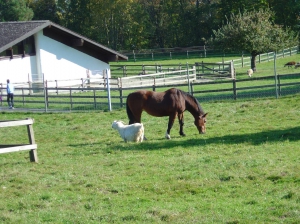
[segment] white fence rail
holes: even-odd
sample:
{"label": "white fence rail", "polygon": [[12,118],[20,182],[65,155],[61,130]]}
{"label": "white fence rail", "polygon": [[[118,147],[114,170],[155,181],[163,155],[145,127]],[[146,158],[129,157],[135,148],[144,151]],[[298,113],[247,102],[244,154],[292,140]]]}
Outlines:
{"label": "white fence rail", "polygon": [[196,67],[194,66],[193,65],[192,69],[187,68],[186,70],[180,70],[165,72],[161,72],[153,74],[134,76],[118,78],[118,86],[122,88],[131,87],[136,87],[151,86],[151,85],[155,86],[159,86],[182,83],[187,83],[192,82],[196,80]]}
{"label": "white fence rail", "polygon": [[[239,59],[237,59],[228,61],[224,61],[224,63],[228,63],[232,61],[234,63],[234,67],[237,68],[246,67],[251,66],[251,57],[243,57],[243,56]],[[276,57],[279,58],[281,58],[293,55],[298,53],[298,46],[296,46],[294,47],[285,49],[276,53]],[[275,52],[266,52],[268,53],[260,54],[256,57],[256,61],[257,63],[266,62],[274,60],[274,58]]]}

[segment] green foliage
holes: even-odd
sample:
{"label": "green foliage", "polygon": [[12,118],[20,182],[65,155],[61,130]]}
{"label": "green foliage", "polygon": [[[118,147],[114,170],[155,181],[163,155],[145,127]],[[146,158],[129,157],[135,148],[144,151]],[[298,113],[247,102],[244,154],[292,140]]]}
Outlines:
{"label": "green foliage", "polygon": [[0,0],[0,20],[1,22],[14,21],[27,21],[32,19],[34,14],[33,15],[33,10],[26,5],[26,0]]}
{"label": "green foliage", "polygon": [[56,0],[37,0],[31,1],[33,0],[28,0],[29,4],[29,7],[34,11],[34,15],[33,20],[51,20],[52,22],[59,23],[59,17],[57,7]]}
{"label": "green foliage", "polygon": [[[28,152],[17,152],[0,155],[0,217],[1,223],[161,223],[258,223],[299,223],[300,196],[299,191],[299,158],[300,129],[299,124],[300,108],[299,104],[300,96],[296,95],[277,99],[272,98],[248,101],[200,103],[208,114],[207,131],[206,135],[199,135],[193,123],[193,118],[189,113],[185,113],[185,126],[186,138],[178,135],[179,125],[176,121],[171,132],[171,140],[164,139],[168,117],[155,118],[143,113],[142,119],[148,140],[140,144],[124,143],[116,131],[111,128],[111,121],[118,119],[127,122],[127,116],[124,109],[111,112],[79,113],[58,113],[48,114],[13,112],[1,112],[1,120],[12,120],[30,117],[36,119],[33,126],[38,149],[39,164],[29,163]],[[7,127],[0,131],[1,144],[26,143],[27,134],[25,128]]]}
{"label": "green foliage", "polygon": [[275,51],[278,49],[282,49],[286,47],[296,46],[298,42],[298,37],[291,30],[287,29],[285,30],[271,21],[274,16],[273,12],[269,10],[259,10],[257,11],[247,11],[243,13],[233,14],[231,16],[223,26],[219,29],[214,31],[214,37],[211,41],[212,44],[224,50],[232,50],[247,51],[252,53],[252,55],[257,55],[264,52],[270,51]]}
{"label": "green foliage", "polygon": [[[276,24],[280,25],[280,29],[275,28],[274,33],[268,34],[268,30],[257,34],[277,35],[282,43],[287,47],[286,43],[282,42],[287,36],[294,37],[287,28],[291,28],[294,32],[298,32],[300,1],[287,0],[242,0],[192,1],[184,0],[180,1],[164,0],[147,1],[145,0],[119,0],[115,1],[107,0],[23,0],[20,1],[14,0],[0,0],[1,9],[0,18],[1,21],[17,20],[26,20],[35,19],[44,20],[48,19],[90,38],[115,50],[136,50],[148,48],[161,48],[180,47],[197,46],[206,44],[208,39],[213,35],[213,30],[217,30],[221,26],[223,21],[233,15],[237,16],[241,13],[263,10],[272,10],[274,13],[271,18]],[[255,40],[255,43],[268,42],[267,40]],[[285,32],[280,32],[282,27]],[[35,13],[33,18],[32,9]],[[268,24],[264,22],[261,26]]]}

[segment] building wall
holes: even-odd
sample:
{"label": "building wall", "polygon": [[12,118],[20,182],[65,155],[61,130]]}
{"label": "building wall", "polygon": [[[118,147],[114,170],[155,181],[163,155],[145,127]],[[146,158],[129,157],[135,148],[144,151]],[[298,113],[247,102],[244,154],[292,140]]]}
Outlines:
{"label": "building wall", "polygon": [[[48,81],[50,87],[55,85],[55,80],[64,80],[79,79],[75,82],[65,81],[61,81],[59,84],[65,86],[81,84],[80,78],[87,79],[87,69],[91,75],[95,70],[102,71],[105,69],[109,69],[109,64],[108,64],[67,46],[43,35],[42,31],[35,34],[36,56],[21,58],[15,58],[11,60],[4,60],[0,61],[0,83],[6,83],[7,78],[11,79],[11,83],[19,83],[23,82],[43,80],[42,74],[44,74],[44,80]],[[93,78],[100,78],[100,75],[94,75]]]}
{"label": "building wall", "polygon": [[[31,77],[32,69],[31,71],[32,63],[30,62],[35,61],[35,56],[32,57],[18,58],[3,60],[0,61],[0,83],[6,84],[6,79],[10,79],[12,83],[23,82],[28,82],[28,78]],[[35,62],[33,64],[35,67]]]}

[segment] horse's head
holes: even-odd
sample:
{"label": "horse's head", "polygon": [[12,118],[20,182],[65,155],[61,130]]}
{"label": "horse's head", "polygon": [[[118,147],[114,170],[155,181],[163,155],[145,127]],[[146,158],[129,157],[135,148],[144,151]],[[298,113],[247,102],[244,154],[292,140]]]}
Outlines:
{"label": "horse's head", "polygon": [[201,115],[196,118],[194,122],[194,123],[196,126],[199,132],[199,134],[204,134],[206,131],[206,119],[207,113],[203,114],[205,115]]}

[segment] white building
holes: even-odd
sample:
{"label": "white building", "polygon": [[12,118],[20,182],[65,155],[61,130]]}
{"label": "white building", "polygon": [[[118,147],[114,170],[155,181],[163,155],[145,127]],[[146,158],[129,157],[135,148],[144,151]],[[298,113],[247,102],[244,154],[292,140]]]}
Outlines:
{"label": "white building", "polygon": [[6,80],[10,79],[12,83],[25,83],[46,80],[54,85],[54,81],[64,80],[85,79],[92,75],[96,74],[109,68],[109,62],[120,60],[127,60],[127,57],[117,52],[74,32],[47,20],[43,21],[7,22],[0,22],[0,83],[6,84]]}

